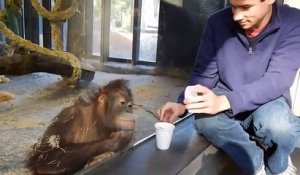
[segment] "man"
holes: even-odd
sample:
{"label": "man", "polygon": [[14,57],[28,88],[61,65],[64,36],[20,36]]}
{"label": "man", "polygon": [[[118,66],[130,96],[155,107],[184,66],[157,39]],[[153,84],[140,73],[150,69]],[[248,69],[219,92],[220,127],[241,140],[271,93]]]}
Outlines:
{"label": "man", "polygon": [[161,120],[171,122],[186,112],[194,113],[195,119],[195,126],[198,132],[207,138],[211,143],[225,152],[248,174],[296,174],[296,169],[292,164],[290,156],[296,145],[300,132],[300,119],[291,112],[289,89],[295,77],[297,70],[300,66],[300,11],[285,5],[278,4],[273,0],[230,0],[231,8],[227,8],[216,13],[209,18],[196,59],[191,77],[188,82],[190,92],[198,95],[185,97],[182,92],[177,103],[169,102],[162,106],[158,111]]}

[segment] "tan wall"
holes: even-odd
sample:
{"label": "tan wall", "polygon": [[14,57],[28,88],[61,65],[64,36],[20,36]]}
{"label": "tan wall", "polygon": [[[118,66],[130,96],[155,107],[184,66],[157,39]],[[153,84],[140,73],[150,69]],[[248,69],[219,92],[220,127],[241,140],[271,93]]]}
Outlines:
{"label": "tan wall", "polygon": [[299,8],[300,10],[300,1],[298,0],[284,0],[284,4],[287,4],[293,7]]}
{"label": "tan wall", "polygon": [[[296,115],[300,116],[300,74],[300,68],[299,70],[294,83],[292,87],[291,88],[291,96],[293,103],[293,110]],[[293,7],[299,8],[300,10],[300,0],[284,0],[284,4],[287,4]],[[299,56],[300,58],[300,55]]]}
{"label": "tan wall", "polygon": [[299,76],[300,72],[300,69],[299,69],[293,85],[292,86],[290,90],[291,94],[291,98],[293,103],[292,106],[293,112],[298,116],[300,116],[300,74]]}

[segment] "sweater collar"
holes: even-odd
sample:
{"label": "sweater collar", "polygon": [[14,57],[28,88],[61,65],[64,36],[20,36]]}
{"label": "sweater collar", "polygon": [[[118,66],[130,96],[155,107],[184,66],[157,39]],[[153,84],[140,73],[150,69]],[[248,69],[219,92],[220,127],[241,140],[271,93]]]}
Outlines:
{"label": "sweater collar", "polygon": [[[280,5],[279,5],[275,2],[272,7],[273,9],[272,15],[270,20],[266,27],[263,30],[258,36],[258,40],[260,40],[267,36],[271,33],[279,29],[280,27],[280,11],[279,9]],[[234,23],[234,29],[237,34],[242,41],[247,42],[248,42],[248,38],[246,37],[245,32],[239,25],[239,24],[233,21]]]}

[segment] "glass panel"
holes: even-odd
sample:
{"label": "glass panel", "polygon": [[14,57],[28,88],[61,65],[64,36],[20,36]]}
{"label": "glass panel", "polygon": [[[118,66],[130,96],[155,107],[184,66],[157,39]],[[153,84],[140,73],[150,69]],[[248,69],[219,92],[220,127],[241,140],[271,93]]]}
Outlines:
{"label": "glass panel", "polygon": [[93,4],[94,7],[93,12],[93,26],[92,49],[92,55],[100,56],[101,50],[100,52],[101,44],[101,2],[103,1],[94,1]]}
{"label": "glass panel", "polygon": [[38,20],[39,18],[39,44],[42,48],[43,46],[43,42],[44,44],[43,39],[43,20],[42,16],[39,15]]}
{"label": "glass panel", "polygon": [[141,27],[140,32],[141,30],[140,37],[139,60],[141,61],[152,62],[156,62],[157,39],[158,35],[158,31],[159,11],[159,0],[143,0],[142,2]]}
{"label": "glass panel", "polygon": [[62,42],[63,47],[63,51],[66,51],[67,46],[67,42],[68,30],[68,23],[67,22],[63,22],[61,28]]}
{"label": "glass panel", "polygon": [[[5,37],[1,32],[0,35],[0,41],[4,42],[5,43],[6,42]],[[1,10],[5,8],[5,6],[4,1],[0,1],[0,8]]]}
{"label": "glass panel", "polygon": [[[43,17],[40,15],[38,15],[39,30],[39,44],[42,48],[43,46],[43,42],[44,44],[43,39]],[[40,4],[42,4],[42,0],[39,0]]]}
{"label": "glass panel", "polygon": [[133,0],[112,0],[111,3],[110,29],[109,53],[109,57],[116,58],[118,58],[130,60],[132,59],[132,52],[133,30]]}

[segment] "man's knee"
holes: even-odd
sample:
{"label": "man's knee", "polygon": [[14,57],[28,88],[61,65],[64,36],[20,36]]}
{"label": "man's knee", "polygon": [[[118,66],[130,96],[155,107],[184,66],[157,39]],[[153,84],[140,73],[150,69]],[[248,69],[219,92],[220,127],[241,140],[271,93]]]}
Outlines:
{"label": "man's knee", "polygon": [[227,129],[230,125],[231,121],[233,121],[233,120],[226,117],[227,116],[223,116],[217,115],[218,116],[205,117],[198,115],[196,115],[195,118],[195,127],[199,134],[201,134],[205,136],[206,137],[215,136],[219,133]]}
{"label": "man's knee", "polygon": [[277,143],[287,143],[289,139],[289,138],[293,137],[294,129],[293,119],[294,117],[287,103],[284,98],[279,98],[262,106],[253,113],[253,121],[254,127],[256,131],[256,135],[270,141]]}
{"label": "man's knee", "polygon": [[291,114],[291,110],[285,99],[282,97],[267,103],[261,106],[255,111],[254,110],[253,116],[258,119],[256,120],[261,120],[263,119],[267,121],[269,121],[269,119],[275,118],[277,119],[283,117],[283,118],[287,118],[286,116],[290,115]]}
{"label": "man's knee", "polygon": [[270,129],[276,128],[276,129],[280,130],[285,129],[290,126],[289,121],[291,117],[294,117],[292,112],[286,101],[283,97],[277,99],[263,105],[253,112],[253,121],[256,128],[266,127],[270,127]]}

